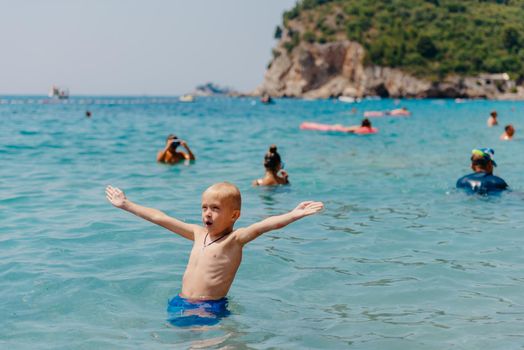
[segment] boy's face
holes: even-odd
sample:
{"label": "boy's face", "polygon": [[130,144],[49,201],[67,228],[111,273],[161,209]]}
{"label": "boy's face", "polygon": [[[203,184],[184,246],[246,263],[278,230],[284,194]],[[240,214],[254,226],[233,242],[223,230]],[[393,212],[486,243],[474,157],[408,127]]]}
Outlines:
{"label": "boy's face", "polygon": [[202,219],[204,226],[210,234],[219,234],[229,227],[232,227],[235,222],[238,218],[240,214],[239,210],[233,208],[232,203],[225,199],[218,193],[212,190],[206,190],[202,196]]}

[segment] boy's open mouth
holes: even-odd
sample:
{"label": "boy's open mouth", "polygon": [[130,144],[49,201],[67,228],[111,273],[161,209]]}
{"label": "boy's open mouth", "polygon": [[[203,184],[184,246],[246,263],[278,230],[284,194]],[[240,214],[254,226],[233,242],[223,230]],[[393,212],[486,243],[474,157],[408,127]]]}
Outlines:
{"label": "boy's open mouth", "polygon": [[211,226],[213,224],[211,220],[205,220],[204,223],[206,226]]}

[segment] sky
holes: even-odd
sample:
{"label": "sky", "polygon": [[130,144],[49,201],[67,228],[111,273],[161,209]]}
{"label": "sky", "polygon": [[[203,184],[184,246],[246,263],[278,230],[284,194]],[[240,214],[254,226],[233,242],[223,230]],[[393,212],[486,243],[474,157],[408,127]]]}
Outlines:
{"label": "sky", "polygon": [[71,95],[178,95],[192,91],[199,84],[213,82],[245,92],[251,91],[262,82],[267,65],[271,59],[271,49],[277,43],[273,37],[276,26],[282,23],[282,13],[294,5],[296,0],[80,0],[0,0],[0,95],[29,94],[45,95],[53,84],[69,89]]}

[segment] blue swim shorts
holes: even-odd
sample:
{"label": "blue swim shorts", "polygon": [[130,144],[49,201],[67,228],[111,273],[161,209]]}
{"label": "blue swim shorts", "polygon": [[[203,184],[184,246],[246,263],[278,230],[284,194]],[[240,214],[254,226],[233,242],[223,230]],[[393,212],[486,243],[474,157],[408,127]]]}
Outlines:
{"label": "blue swim shorts", "polygon": [[216,300],[205,300],[199,301],[189,300],[177,295],[168,301],[167,310],[169,323],[178,327],[191,326],[214,325],[219,322],[221,318],[226,317],[231,313],[228,309],[227,311],[228,301],[226,297]]}

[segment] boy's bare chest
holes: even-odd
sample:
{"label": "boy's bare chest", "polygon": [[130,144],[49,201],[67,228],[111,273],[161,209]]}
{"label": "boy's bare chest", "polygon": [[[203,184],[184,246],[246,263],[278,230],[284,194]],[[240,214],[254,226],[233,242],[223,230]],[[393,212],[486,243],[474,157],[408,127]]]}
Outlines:
{"label": "boy's bare chest", "polygon": [[216,267],[224,265],[239,263],[241,258],[241,249],[235,245],[229,244],[212,244],[207,246],[200,242],[200,244],[196,243],[195,244],[192,249],[190,259],[190,263],[193,263],[202,267],[207,266],[212,266]]}

